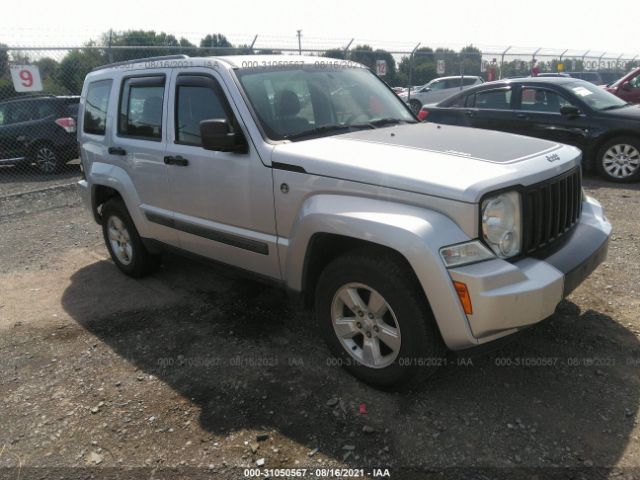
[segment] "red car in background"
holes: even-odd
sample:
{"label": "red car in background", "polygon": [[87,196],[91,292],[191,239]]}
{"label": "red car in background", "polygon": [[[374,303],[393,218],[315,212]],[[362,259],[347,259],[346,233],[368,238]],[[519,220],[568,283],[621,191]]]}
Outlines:
{"label": "red car in background", "polygon": [[640,67],[638,67],[612,84],[606,87],[606,90],[626,101],[632,103],[640,103]]}

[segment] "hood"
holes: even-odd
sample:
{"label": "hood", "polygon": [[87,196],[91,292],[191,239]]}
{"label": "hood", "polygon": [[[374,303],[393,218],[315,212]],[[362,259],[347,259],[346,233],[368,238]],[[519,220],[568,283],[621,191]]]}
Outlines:
{"label": "hood", "polygon": [[454,200],[475,203],[487,192],[515,185],[529,185],[563,173],[580,163],[580,153],[578,149],[545,140],[493,131],[427,123],[417,123],[362,131],[277,145],[273,150],[272,161],[302,167],[310,174],[442,197]]}
{"label": "hood", "polygon": [[597,113],[605,115],[622,119],[627,120],[631,120],[640,121],[640,104],[633,105],[629,105],[611,110],[601,111]]}

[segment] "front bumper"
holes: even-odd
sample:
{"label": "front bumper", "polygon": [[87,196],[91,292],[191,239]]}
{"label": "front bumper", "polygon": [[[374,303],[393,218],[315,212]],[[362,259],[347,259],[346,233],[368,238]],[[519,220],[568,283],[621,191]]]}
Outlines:
{"label": "front bumper", "polygon": [[569,294],[601,263],[605,260],[612,227],[605,217],[601,205],[594,199],[588,198],[583,203],[581,220],[560,249],[544,259],[528,258],[513,263],[497,259],[448,270],[452,279],[466,284],[473,304],[473,313],[466,316],[472,333],[480,344],[506,335],[526,326],[534,324],[552,315],[558,303]]}

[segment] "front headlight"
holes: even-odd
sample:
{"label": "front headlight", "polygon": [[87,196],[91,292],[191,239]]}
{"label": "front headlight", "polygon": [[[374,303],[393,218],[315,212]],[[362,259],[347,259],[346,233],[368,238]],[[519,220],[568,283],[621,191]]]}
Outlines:
{"label": "front headlight", "polygon": [[521,205],[520,194],[515,191],[498,194],[484,199],[481,206],[482,228],[483,239],[496,255],[502,258],[509,258],[518,255],[521,250],[522,237],[521,228]]}

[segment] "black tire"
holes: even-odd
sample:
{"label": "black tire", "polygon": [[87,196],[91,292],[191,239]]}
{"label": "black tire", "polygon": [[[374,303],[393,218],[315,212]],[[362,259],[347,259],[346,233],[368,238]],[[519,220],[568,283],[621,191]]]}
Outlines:
{"label": "black tire", "polygon": [[[610,181],[620,183],[626,183],[640,180],[640,141],[632,137],[618,137],[606,142],[599,150],[596,157],[596,167],[600,176]],[[619,160],[624,163],[621,165],[616,165],[615,149],[618,147],[623,157]],[[623,158],[626,154],[627,158]],[[628,163],[624,164],[625,160]]]}
{"label": "black tire", "polygon": [[413,99],[409,101],[410,110],[411,109],[413,113],[417,115],[419,111],[420,111],[422,107],[422,103],[420,101]]}
{"label": "black tire", "polygon": [[35,166],[40,173],[48,175],[56,173],[59,171],[61,165],[60,154],[53,146],[47,143],[41,143],[31,148],[30,160]]}
{"label": "black tire", "polygon": [[[444,363],[445,347],[423,291],[416,277],[404,259],[398,255],[380,249],[372,248],[345,254],[331,262],[320,275],[315,294],[315,316],[326,342],[336,361],[357,378],[375,387],[387,389],[417,388]],[[342,289],[352,283],[363,284],[372,288],[382,296],[394,314],[400,330],[400,347],[396,358],[387,366],[377,368],[364,365],[348,352],[335,331],[332,316],[334,300]]]}
{"label": "black tire", "polygon": [[[161,261],[161,256],[150,254],[144,246],[125,205],[121,198],[112,198],[103,205],[101,213],[103,234],[106,245],[111,257],[115,264],[122,272],[131,277],[138,278],[148,275],[156,271],[160,265]],[[127,255],[129,262],[127,263],[114,249],[112,242],[109,237],[109,229],[114,223],[121,224],[128,234],[128,238],[127,245],[130,245],[130,255]]]}

